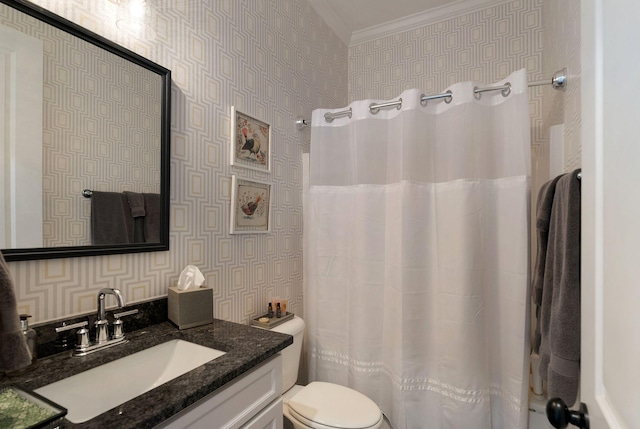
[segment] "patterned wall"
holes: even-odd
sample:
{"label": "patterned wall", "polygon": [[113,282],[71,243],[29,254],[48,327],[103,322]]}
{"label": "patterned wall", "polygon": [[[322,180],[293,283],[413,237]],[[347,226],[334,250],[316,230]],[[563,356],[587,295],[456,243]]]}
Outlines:
{"label": "patterned wall", "polygon": [[[181,269],[188,264],[198,264],[215,293],[214,316],[241,323],[262,312],[263,305],[272,295],[290,299],[293,312],[302,312],[302,263],[301,166],[300,155],[308,146],[309,132],[297,132],[292,119],[299,114],[308,118],[315,107],[334,108],[362,98],[388,99],[413,86],[434,93],[457,81],[470,80],[480,83],[495,81],[525,66],[532,81],[546,78],[565,65],[569,66],[571,82],[565,95],[538,87],[530,90],[533,139],[534,183],[538,158],[548,165],[548,131],[562,106],[564,110],[567,169],[579,163],[579,84],[574,83],[579,76],[579,0],[570,0],[570,14],[550,0],[515,1],[384,38],[346,48],[304,0],[237,1],[225,2],[149,0],[151,20],[141,40],[119,31],[113,23],[123,13],[113,1],[36,0],[39,4],[173,70],[171,222],[171,252],[9,263],[16,284],[20,311],[32,313],[38,323],[94,310],[96,291],[103,287],[120,287],[130,302],[165,296],[167,287],[175,283]],[[229,234],[230,175],[275,183],[274,233],[233,237]],[[273,171],[267,174],[229,166],[229,113],[231,105],[272,123],[274,144]],[[558,38],[567,39],[566,45],[558,46]]]}
{"label": "patterned wall", "polygon": [[[349,100],[366,99],[391,99],[407,88],[421,88],[428,94],[438,94],[451,84],[462,81],[471,81],[481,84],[494,83],[518,69],[525,68],[530,82],[544,79],[542,60],[542,0],[516,0],[474,12],[428,24],[423,27],[352,46],[349,50]],[[532,122],[532,138],[534,148],[545,140],[540,131],[542,112],[541,89],[533,88],[529,91]]]}
{"label": "patterned wall", "polygon": [[390,99],[405,89],[415,87],[422,88],[429,93],[437,93],[456,81],[467,80],[483,83],[499,80],[513,70],[526,67],[530,81],[548,79],[557,71],[567,66],[569,83],[566,91],[557,91],[548,86],[529,89],[532,124],[532,186],[533,208],[538,190],[549,178],[549,126],[565,123],[565,170],[570,171],[581,166],[580,124],[580,0],[561,2],[549,0],[530,1],[515,1],[426,26],[422,28],[351,47],[349,54],[349,101],[365,98]]}
{"label": "patterned wall", "polygon": [[[581,47],[580,36],[580,0],[569,0],[561,2],[550,0],[545,0],[543,7],[544,41],[543,62],[545,75],[551,75],[564,67],[567,67],[568,84],[565,91],[555,91],[546,87],[543,99],[543,132],[547,133],[550,126],[558,124],[565,124],[564,138],[565,142],[565,171],[571,171],[581,166],[581,99],[580,94],[581,74],[580,51]],[[539,147],[539,157],[540,163],[538,167],[542,185],[549,177],[549,145]]]}
{"label": "patterned wall", "polygon": [[[313,108],[341,106],[347,104],[347,48],[320,18],[305,0],[231,1],[181,0],[147,0],[149,21],[141,40],[119,30],[113,23],[126,12],[118,9],[117,1],[37,0],[39,4],[172,70],[173,84],[172,93],[171,216],[170,251],[139,254],[9,263],[16,284],[19,311],[33,314],[37,323],[95,310],[97,291],[103,287],[119,287],[131,303],[165,295],[168,287],[175,284],[182,268],[188,264],[198,265],[214,292],[214,317],[243,323],[263,312],[268,299],[274,296],[289,299],[293,313],[302,311],[302,151],[308,144],[309,133],[296,130],[294,119],[298,114],[309,118]],[[274,183],[273,230],[272,234],[229,235],[230,186],[232,173],[241,178]],[[229,118],[231,106],[263,119],[272,125],[272,172],[268,174],[229,166]]]}
{"label": "patterned wall", "polygon": [[90,245],[90,201],[81,196],[82,189],[112,191],[159,192],[160,137],[159,126],[160,96],[158,76],[103,50],[41,22],[2,4],[0,8],[0,25],[11,27],[44,41],[43,143],[43,242],[45,247]]}

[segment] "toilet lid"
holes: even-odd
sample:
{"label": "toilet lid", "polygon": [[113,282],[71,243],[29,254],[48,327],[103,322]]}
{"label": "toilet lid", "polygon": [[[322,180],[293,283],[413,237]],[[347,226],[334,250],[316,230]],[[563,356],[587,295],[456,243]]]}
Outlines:
{"label": "toilet lid", "polygon": [[381,420],[381,413],[379,407],[370,399],[364,395],[352,389],[331,383],[319,382],[312,382],[289,400],[288,405],[290,410],[310,423],[317,423],[319,427],[328,427],[356,429],[373,427]]}

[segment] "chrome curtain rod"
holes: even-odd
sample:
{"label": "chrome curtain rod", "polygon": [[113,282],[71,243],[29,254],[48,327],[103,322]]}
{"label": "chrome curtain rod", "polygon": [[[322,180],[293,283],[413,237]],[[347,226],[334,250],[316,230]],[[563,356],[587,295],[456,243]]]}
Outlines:
{"label": "chrome curtain rod", "polygon": [[347,116],[348,118],[352,118],[352,108],[350,108],[343,111],[341,111],[333,113],[326,113],[324,116],[326,122],[330,123],[336,118]]}
{"label": "chrome curtain rod", "polygon": [[[561,70],[556,72],[550,80],[545,80],[528,83],[528,87],[532,87],[546,85],[550,85],[557,90],[565,90],[567,82],[567,68]],[[483,92],[496,91],[501,91],[504,97],[508,96],[511,91],[511,84],[507,82],[503,85],[492,87],[474,87],[474,95],[476,99],[480,99]],[[371,113],[375,115],[383,108],[394,107],[399,111],[402,106],[402,98],[397,100],[378,104],[374,103],[370,104],[369,109]],[[426,106],[428,100],[445,99],[445,103],[451,103],[453,96],[452,92],[449,89],[446,93],[431,95],[422,94],[420,100],[422,106]],[[352,107],[345,110],[336,112],[328,112],[324,115],[326,123],[331,123],[334,119],[346,116],[352,118]],[[309,121],[301,117],[296,117],[295,122],[297,129],[301,130],[310,125]]]}
{"label": "chrome curtain rod", "polygon": [[527,87],[542,86],[551,84],[554,89],[566,90],[567,80],[567,68],[565,67],[555,73],[550,82],[548,79],[529,83]]}
{"label": "chrome curtain rod", "polygon": [[[567,69],[563,68],[562,70],[556,72],[550,80],[545,80],[529,83],[528,87],[542,86],[550,84],[556,90],[566,90],[567,73]],[[481,93],[489,91],[501,91],[503,96],[505,97],[509,95],[511,91],[511,84],[508,82],[504,85],[493,87],[486,87],[482,88],[476,87],[474,89],[474,95],[476,99],[480,99]]]}
{"label": "chrome curtain rod", "polygon": [[86,198],[91,198],[93,193],[93,191],[88,189],[84,189],[82,192],[82,196]]}

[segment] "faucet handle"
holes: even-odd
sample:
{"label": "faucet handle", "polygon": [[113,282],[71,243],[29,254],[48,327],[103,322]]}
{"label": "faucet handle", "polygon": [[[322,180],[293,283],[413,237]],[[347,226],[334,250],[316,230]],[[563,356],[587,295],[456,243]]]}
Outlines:
{"label": "faucet handle", "polygon": [[122,322],[121,318],[127,316],[136,314],[140,311],[137,309],[127,311],[123,312],[114,314],[114,318],[116,319],[113,324],[114,331],[113,332],[113,339],[124,338],[123,322]]}
{"label": "faucet handle", "polygon": [[77,350],[83,350],[87,348],[90,344],[89,334],[89,330],[85,327],[81,327],[76,333],[77,338],[76,347]]}
{"label": "faucet handle", "polygon": [[119,319],[126,316],[137,314],[139,311],[138,309],[135,309],[131,310],[118,313],[114,313],[114,318]]}
{"label": "faucet handle", "polygon": [[81,321],[83,322],[78,322],[67,326],[66,322],[63,322],[62,326],[55,328],[55,332],[58,333],[66,331],[77,328],[81,328],[88,325],[88,321]]}
{"label": "faucet handle", "polygon": [[88,345],[89,341],[88,330],[86,327],[89,323],[87,321],[83,321],[68,325],[64,321],[61,327],[55,327],[55,331],[58,335],[56,342],[56,347],[60,349],[66,349],[69,345],[69,341],[67,335],[62,334],[74,329],[79,328],[76,333],[77,339],[76,343],[76,347],[84,346]]}

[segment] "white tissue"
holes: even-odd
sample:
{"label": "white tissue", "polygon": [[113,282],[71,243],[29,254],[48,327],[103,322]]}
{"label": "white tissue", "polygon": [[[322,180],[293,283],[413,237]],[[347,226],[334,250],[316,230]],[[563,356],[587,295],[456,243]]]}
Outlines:
{"label": "white tissue", "polygon": [[204,282],[204,277],[200,270],[196,266],[192,265],[187,265],[183,270],[180,275],[177,286],[179,290],[195,289],[200,287]]}

